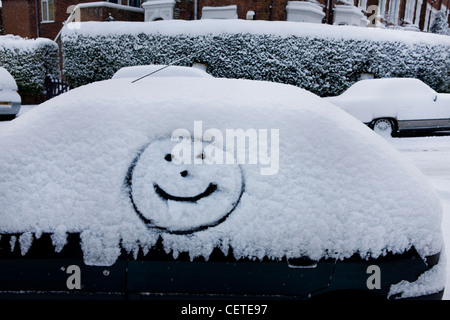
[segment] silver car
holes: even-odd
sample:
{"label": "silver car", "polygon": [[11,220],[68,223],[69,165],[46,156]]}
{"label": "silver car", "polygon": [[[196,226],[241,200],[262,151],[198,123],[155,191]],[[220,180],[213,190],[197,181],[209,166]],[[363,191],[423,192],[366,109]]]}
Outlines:
{"label": "silver car", "polygon": [[375,131],[381,134],[392,135],[405,132],[434,131],[450,130],[450,94],[438,93],[420,80],[411,78],[383,78],[381,79],[369,79],[358,81],[340,95],[335,97],[327,97],[326,99],[344,110],[366,124]]}
{"label": "silver car", "polygon": [[16,82],[9,72],[4,68],[0,66],[0,117],[15,118],[18,113],[21,107],[21,98],[18,92],[18,88]]}

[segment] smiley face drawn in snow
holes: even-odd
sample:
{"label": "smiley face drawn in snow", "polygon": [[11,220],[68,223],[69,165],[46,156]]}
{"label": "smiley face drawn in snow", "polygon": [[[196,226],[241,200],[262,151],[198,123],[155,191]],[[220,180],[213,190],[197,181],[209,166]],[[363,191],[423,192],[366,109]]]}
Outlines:
{"label": "smiley face drawn in snow", "polygon": [[[187,234],[213,227],[223,222],[235,209],[239,202],[244,191],[244,179],[241,166],[236,164],[215,164],[208,161],[208,155],[203,150],[204,143],[192,143],[192,156],[202,160],[201,164],[182,162],[180,156],[172,152],[176,143],[168,139],[154,141],[147,145],[136,157],[129,169],[125,183],[134,209],[140,219],[147,227],[157,229],[176,234]],[[215,146],[213,152],[225,152]],[[208,148],[211,152],[211,144]]]}

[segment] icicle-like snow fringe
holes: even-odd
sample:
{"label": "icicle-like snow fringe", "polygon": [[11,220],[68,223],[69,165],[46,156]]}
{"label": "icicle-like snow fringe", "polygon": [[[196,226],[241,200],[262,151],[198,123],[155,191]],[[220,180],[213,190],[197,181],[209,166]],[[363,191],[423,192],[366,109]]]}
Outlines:
{"label": "icicle-like snow fringe", "polygon": [[24,255],[27,253],[33,242],[33,234],[30,232],[24,232],[19,238],[19,242],[20,246],[21,254]]}
{"label": "icicle-like snow fringe", "polygon": [[51,236],[52,244],[53,244],[55,248],[55,252],[59,253],[63,249],[67,242],[67,235],[66,228],[63,226],[58,226],[55,231]]}

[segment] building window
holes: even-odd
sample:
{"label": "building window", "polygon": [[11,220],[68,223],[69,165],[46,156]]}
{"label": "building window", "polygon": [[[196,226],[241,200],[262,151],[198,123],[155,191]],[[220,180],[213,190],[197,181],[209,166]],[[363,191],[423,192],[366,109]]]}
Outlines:
{"label": "building window", "polygon": [[420,17],[422,5],[423,4],[423,0],[417,0],[416,11],[415,19],[414,24],[414,25],[419,26]]}
{"label": "building window", "polygon": [[424,26],[423,31],[428,31],[429,27],[429,21],[431,10],[431,4],[429,3],[427,3],[426,10]]}
{"label": "building window", "polygon": [[54,0],[41,0],[42,21],[43,22],[54,22]]}
{"label": "building window", "polygon": [[407,0],[406,3],[404,19],[404,22],[411,24],[413,23],[414,14],[415,4],[415,0]]}
{"label": "building window", "polygon": [[384,18],[384,17],[386,10],[386,0],[379,0],[379,16],[380,16]]}
{"label": "building window", "polygon": [[132,7],[140,8],[141,4],[141,0],[128,0],[128,5]]}
{"label": "building window", "polygon": [[432,6],[429,20],[428,31],[429,31],[431,27],[432,26],[435,19],[436,15],[438,11],[438,10],[433,7]]}
{"label": "building window", "polygon": [[388,18],[388,22],[389,22],[395,25],[398,25],[399,19],[399,14],[400,0],[391,0],[389,4]]}
{"label": "building window", "polygon": [[362,9],[362,10],[366,10],[367,8],[367,0],[359,0],[358,3],[358,7]]}

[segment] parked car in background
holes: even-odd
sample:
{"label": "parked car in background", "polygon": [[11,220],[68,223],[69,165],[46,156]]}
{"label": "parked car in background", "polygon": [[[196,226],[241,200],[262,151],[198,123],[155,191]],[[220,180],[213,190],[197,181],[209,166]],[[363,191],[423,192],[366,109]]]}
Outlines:
{"label": "parked car in background", "polygon": [[16,82],[10,73],[4,68],[0,66],[0,118],[4,118],[11,119],[15,118],[19,111],[21,107],[21,98],[18,92],[18,88]]}
{"label": "parked car in background", "polygon": [[322,298],[371,299],[441,299],[445,284],[445,260],[440,258],[443,242],[441,227],[442,207],[439,198],[420,171],[407,161],[384,139],[345,112],[315,95],[298,87],[271,82],[203,77],[148,77],[134,82],[126,77],[97,82],[73,89],[39,105],[9,124],[8,129],[0,134],[0,297],[14,299],[26,298],[153,299],[169,298],[206,299],[318,299]]}
{"label": "parked car in background", "polygon": [[203,70],[199,68],[195,67],[178,66],[170,65],[139,65],[135,66],[124,67],[120,69],[113,75],[112,79],[125,78],[129,78],[138,79],[145,76],[158,77],[180,77],[178,76],[187,77],[213,77]]}
{"label": "parked car in background", "polygon": [[411,78],[384,78],[380,79],[369,79],[358,81],[340,95],[335,97],[327,97],[326,99],[349,113],[367,125],[375,131],[389,136],[407,132],[429,132],[450,130],[450,94],[438,93],[420,80]]}

